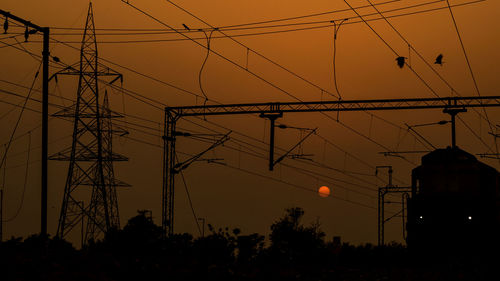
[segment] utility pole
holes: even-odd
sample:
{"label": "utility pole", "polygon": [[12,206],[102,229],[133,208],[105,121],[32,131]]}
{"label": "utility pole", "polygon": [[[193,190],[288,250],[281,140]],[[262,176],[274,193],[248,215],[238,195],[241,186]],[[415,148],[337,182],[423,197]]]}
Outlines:
{"label": "utility pole", "polygon": [[384,235],[385,231],[384,227],[385,225],[385,196],[387,188],[394,186],[392,184],[392,175],[393,173],[392,166],[377,166],[376,168],[375,175],[377,175],[379,169],[386,168],[388,169],[388,183],[386,187],[386,188],[379,188],[378,191],[378,233],[377,237],[379,246],[383,246],[384,244]]}
{"label": "utility pole", "polygon": [[3,190],[4,192],[3,185],[0,189],[0,243],[3,242]]}
{"label": "utility pole", "polygon": [[[6,21],[13,20],[25,25],[27,29],[25,36],[39,32],[43,33],[42,69],[42,78],[43,82],[42,89],[42,131],[41,178],[41,229],[40,233],[43,237],[47,237],[47,211],[48,189],[48,103],[49,63],[50,52],[49,48],[50,30],[48,27],[41,27],[28,21],[0,9],[0,14],[6,17]],[[32,31],[28,31],[28,28],[32,28]]]}

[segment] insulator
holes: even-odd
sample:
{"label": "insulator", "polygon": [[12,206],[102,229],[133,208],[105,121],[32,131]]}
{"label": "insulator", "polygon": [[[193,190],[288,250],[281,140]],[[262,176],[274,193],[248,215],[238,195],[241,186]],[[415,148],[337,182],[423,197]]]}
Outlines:
{"label": "insulator", "polygon": [[26,26],[25,33],[24,32],[25,42],[27,42],[29,37],[29,33],[28,26]]}
{"label": "insulator", "polygon": [[5,20],[3,28],[4,28],[4,34],[7,34],[7,31],[9,26],[8,17],[5,17]]}

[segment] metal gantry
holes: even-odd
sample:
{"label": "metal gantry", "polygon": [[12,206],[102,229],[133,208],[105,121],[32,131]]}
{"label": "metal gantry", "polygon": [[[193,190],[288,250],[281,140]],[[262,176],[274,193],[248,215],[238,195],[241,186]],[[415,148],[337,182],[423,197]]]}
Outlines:
{"label": "metal gantry", "polygon": [[[385,246],[385,223],[397,216],[401,214],[402,220],[402,224],[403,238],[406,239],[405,230],[405,216],[406,204],[408,199],[411,192],[411,187],[404,187],[394,186],[392,182],[393,174],[393,170],[392,166],[387,165],[385,166],[376,166],[376,176],[379,169],[388,169],[388,183],[386,186],[378,188],[378,218],[377,222],[378,222],[377,236],[378,246]],[[385,217],[385,205],[388,204],[395,204],[393,203],[401,204],[402,207],[400,211],[394,214],[388,218]],[[386,201],[384,197],[388,194],[394,194],[392,193],[401,194],[401,202]]]}
{"label": "metal gantry", "polygon": [[[81,224],[84,233],[83,243],[96,239],[101,234],[112,228],[119,228],[119,218],[116,186],[129,186],[123,182],[115,179],[113,165],[114,161],[128,161],[126,157],[113,152],[112,141],[114,134],[123,134],[127,131],[112,126],[112,119],[123,117],[110,109],[107,93],[103,95],[99,93],[99,77],[106,76],[111,80],[109,84],[122,78],[121,74],[100,66],[98,62],[97,44],[92,7],[90,3],[82,43],[80,61],[79,66],[69,66],[54,75],[74,75],[79,77],[76,103],[58,112],[54,116],[73,119],[73,131],[72,146],[50,157],[50,160],[69,161],[69,165],[58,226],[57,235],[63,239],[75,227]],[[91,198],[83,201],[78,196],[79,189],[91,187]]]}
{"label": "metal gantry", "polygon": [[182,117],[199,116],[233,115],[250,114],[258,114],[263,118],[268,118],[271,122],[270,143],[269,170],[272,170],[274,159],[274,121],[283,116],[284,113],[364,111],[399,110],[434,109],[443,109],[443,112],[452,115],[452,132],[451,139],[454,146],[456,142],[454,116],[460,112],[465,112],[465,108],[482,107],[500,107],[500,96],[484,96],[480,97],[453,97],[431,98],[389,99],[356,100],[323,101],[301,102],[285,102],[251,103],[213,105],[165,107],[164,134],[163,172],[162,195],[162,223],[163,231],[169,235],[173,233],[174,204],[174,188],[175,146],[175,132],[176,124]]}

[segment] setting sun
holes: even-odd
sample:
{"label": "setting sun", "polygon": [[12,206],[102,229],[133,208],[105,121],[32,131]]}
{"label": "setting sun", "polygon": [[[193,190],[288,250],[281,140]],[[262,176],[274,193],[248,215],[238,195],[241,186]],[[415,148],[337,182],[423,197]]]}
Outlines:
{"label": "setting sun", "polygon": [[330,194],[330,188],[326,186],[321,186],[318,190],[318,192],[319,196],[324,197],[328,197]]}

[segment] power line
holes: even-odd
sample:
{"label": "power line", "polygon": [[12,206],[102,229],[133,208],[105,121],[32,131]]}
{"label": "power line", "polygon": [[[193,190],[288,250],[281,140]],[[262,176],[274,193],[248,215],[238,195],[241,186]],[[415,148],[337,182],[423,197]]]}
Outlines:
{"label": "power line", "polygon": [[[363,21],[369,28],[386,46],[398,57],[400,57],[396,50],[394,50],[386,40],[368,23],[346,0],[343,1],[363,20]],[[416,72],[411,65],[409,65],[405,60],[404,63],[414,74],[432,93],[434,95],[437,97],[440,97],[434,89]],[[487,146],[490,151],[492,149],[488,146]],[[476,134],[473,135],[477,136]],[[404,159],[407,161],[409,160]],[[388,23],[387,19],[386,20]]]}
{"label": "power line", "polygon": [[[163,83],[167,85],[183,91],[194,95],[198,97],[202,97],[198,95],[193,93],[164,82],[153,77],[145,75],[126,67],[124,67],[120,65],[105,59],[101,59],[108,62],[112,64],[126,69],[140,75],[153,80],[159,82]],[[396,125],[393,123],[379,117],[376,118],[381,119],[388,123],[393,125],[400,129],[401,129],[401,127]],[[277,65],[285,70],[289,72],[292,72],[280,65]],[[238,66],[242,68],[241,66],[225,58],[225,59]],[[263,56],[266,59],[272,62],[272,63],[276,64],[275,62]],[[194,42],[201,46],[205,48],[208,48],[196,42]],[[261,54],[251,50],[257,54],[262,56]],[[388,148],[382,146],[384,149],[389,150]],[[69,45],[68,46],[75,49],[77,49],[76,48]],[[184,35],[186,38],[191,39],[191,38]],[[244,68],[247,72],[248,72],[248,68]],[[373,116],[373,114],[371,113],[366,113],[369,114]],[[300,77],[301,79],[305,79],[306,78]],[[237,41],[235,42],[237,42],[241,45],[242,44]],[[211,100],[217,103],[219,103],[213,100]],[[167,25],[168,27],[172,29],[172,28]],[[218,54],[216,54],[220,56],[222,55]],[[247,50],[249,50],[248,48],[247,46]],[[271,82],[267,82],[268,84]],[[242,46],[246,47],[245,45]],[[294,75],[296,75],[295,72]]]}
{"label": "power line", "polygon": [[[187,184],[187,183],[184,176],[183,170],[180,171],[181,176],[184,186],[187,196],[189,204],[198,230],[200,235],[202,234],[202,232],[199,224],[198,219],[195,212],[191,198]],[[177,155],[174,156],[177,158]],[[177,161],[179,161],[178,158]]]}
{"label": "power line", "polygon": [[[99,30],[114,31],[118,31],[120,32],[104,33],[97,33],[97,35],[104,36],[122,36],[153,35],[184,33],[197,33],[201,32],[214,31],[216,28],[190,28],[190,30],[182,29],[174,29],[177,31],[170,31],[163,29],[139,29],[107,28]],[[320,21],[304,22],[274,25],[254,26],[260,23],[242,24],[223,26],[218,26],[216,30],[231,31],[248,30],[270,28],[275,28],[295,26],[316,24],[331,23],[333,20],[324,20]],[[420,7],[433,5],[434,4],[443,2],[445,0],[437,0],[392,9],[388,9],[382,12],[384,14],[398,11],[407,10]],[[441,7],[406,13],[388,16],[390,18],[429,12],[443,9],[447,9],[446,5],[445,7]],[[463,6],[485,1],[487,0],[477,0],[453,5],[451,7]],[[51,35],[70,35],[81,36],[81,33],[51,33]],[[51,27],[54,29],[77,30],[83,30],[80,28]],[[373,5],[379,5],[402,1],[400,0],[396,0],[380,3],[376,3]],[[365,17],[376,15],[379,13],[369,13],[361,15]],[[262,22],[263,23],[267,23],[281,21],[286,21],[281,19]],[[334,13],[350,11],[350,9],[340,9]],[[367,5],[354,8],[357,9],[371,7],[371,5]],[[360,19],[359,21],[353,21],[345,24],[362,23]],[[374,19],[368,19],[367,21],[381,20],[383,18],[376,18]],[[334,25],[329,25],[327,26],[321,26],[320,28],[330,27]],[[349,19],[354,19],[358,17],[346,17]],[[225,36],[215,38],[224,38]],[[239,35],[232,35],[233,37]],[[323,14],[329,14],[328,12]],[[289,30],[285,30],[286,33]],[[201,36],[199,39],[203,39]]]}
{"label": "power line", "polygon": [[[213,51],[215,54],[241,69],[246,71],[267,84],[285,94],[301,102],[302,100],[293,95],[289,92],[260,76],[219,53]],[[252,51],[256,54],[267,60],[273,64],[279,67],[295,76],[304,81],[328,93],[330,93],[315,84],[291,71],[279,64],[257,52],[253,50]],[[352,131],[386,150],[391,150],[386,147],[378,142],[370,138],[348,126],[343,123],[336,120],[327,114],[323,112],[322,114],[328,118],[339,123],[344,127]],[[157,22],[173,30],[175,30],[167,24],[148,13],[133,5],[128,2],[125,2],[122,0],[122,2],[130,6],[139,12],[143,14]],[[169,0],[165,0],[168,2],[192,16],[210,27],[215,28],[207,22],[181,7]],[[222,31],[219,30],[219,32],[238,44],[246,48],[251,50],[248,46],[236,40]],[[189,39],[196,44],[202,47],[207,48],[201,44],[185,34],[179,33],[181,35]],[[412,164],[415,164],[406,159],[405,158],[404,160]]]}
{"label": "power line", "polygon": [[[446,0],[447,5],[457,34],[465,59],[474,84],[475,89],[478,96],[482,96],[481,95],[473,70],[464,45],[459,29],[449,2],[449,0]],[[491,123],[488,116],[486,109],[483,107],[483,111],[487,120],[491,132],[494,132],[493,127],[494,127]],[[494,138],[496,152],[499,153],[498,147],[497,140],[495,136],[493,136],[493,140]]]}
{"label": "power line", "polygon": [[14,137],[16,131],[20,122],[26,106],[37,78],[39,73],[40,67],[41,69],[42,64],[40,64],[37,70],[34,78],[32,82],[31,87],[26,98],[22,107],[18,118],[16,122],[8,143],[6,147],[5,152],[0,163],[0,168],[4,165],[10,146]]}
{"label": "power line", "polygon": [[[433,72],[442,81],[454,92],[461,96],[451,85],[446,79],[437,72],[435,68],[431,66],[431,65],[414,47],[395,27],[378,9],[370,0],[366,0],[384,20],[396,33],[409,47],[409,48],[415,52],[418,56]],[[460,35],[459,31],[452,13],[451,13],[453,21],[463,50],[470,70],[473,78],[474,83],[476,87],[476,90],[478,90],[476,82],[474,75],[470,66],[468,58],[462,41]],[[487,121],[490,127],[490,130],[492,130],[492,125],[483,106],[483,109],[486,116],[485,120]],[[447,9],[448,8],[451,12],[451,8],[448,0],[446,0],[448,5]],[[481,118],[481,114],[474,109],[474,111],[478,113]],[[478,95],[480,96],[479,91],[478,91]]]}
{"label": "power line", "polygon": [[2,221],[3,222],[10,222],[16,219],[20,213],[24,203],[25,193],[27,185],[28,177],[29,166],[30,160],[31,140],[31,134],[29,134],[28,141],[28,145],[26,165],[25,171],[23,188],[21,196],[21,200],[17,209],[13,216],[7,219]]}
{"label": "power line", "polygon": [[[339,9],[331,11],[324,12],[311,14],[285,18],[268,20],[264,21],[246,23],[242,24],[229,25],[219,27],[222,29],[252,25],[256,25],[276,22],[294,20],[304,18],[313,17],[343,12],[350,10],[348,9]],[[120,29],[112,28],[96,28],[96,30],[113,31],[155,31],[159,29],[130,29],[118,28]],[[51,29],[72,30],[84,30],[81,28],[77,28],[55,27],[50,27]],[[392,0],[375,4],[378,5],[383,5],[387,4],[402,1],[400,0]],[[363,5],[356,8],[364,8],[369,7],[369,5]],[[193,31],[197,31],[200,29],[193,29]],[[439,0],[434,2],[445,1],[443,0]]]}
{"label": "power line", "polygon": [[[332,20],[327,20],[323,21],[309,22],[267,26],[263,26],[244,28],[224,29],[223,27],[219,27],[219,29],[226,31],[248,30],[268,28],[275,28],[302,25],[308,25],[325,23],[329,24],[319,26],[272,31],[250,33],[236,34],[230,36],[233,37],[240,37],[266,35],[309,30],[329,28],[333,26]],[[177,31],[158,31],[163,29],[141,29],[144,30],[151,30],[159,32],[156,33],[122,33],[100,34],[106,36],[144,35],[178,34],[179,33],[195,33],[205,31],[209,31],[216,30],[213,28],[200,28],[198,29],[192,29],[189,31],[181,29],[173,29]],[[186,41],[191,40],[186,38],[179,38],[175,39],[155,39],[133,40],[97,41],[101,44],[117,44],[140,43],[154,43],[167,42]],[[445,9],[448,7],[438,7],[419,11],[387,16],[385,18],[393,18],[426,13]],[[412,8],[424,5],[428,5],[440,2],[445,0],[432,1],[432,2],[417,4],[411,6],[383,11],[383,13],[387,13],[400,10]],[[471,4],[475,4],[487,0],[477,0],[469,2],[452,5],[452,7],[464,6]],[[366,19],[367,22],[382,20],[384,18],[378,17],[380,18]],[[346,24],[353,24],[362,23],[362,20],[358,20],[345,23]],[[78,33],[73,34],[61,33],[56,33],[52,35],[82,35]],[[82,42],[76,41],[64,41],[65,43],[72,44],[79,44]],[[364,17],[375,15],[378,13],[368,13],[361,16]],[[204,40],[204,37],[193,37],[192,40]],[[217,39],[226,38],[226,36],[214,36],[213,39]],[[358,17],[351,17],[348,19],[353,19]],[[140,29],[130,29],[133,30],[142,30]],[[39,41],[31,41],[35,43]]]}

